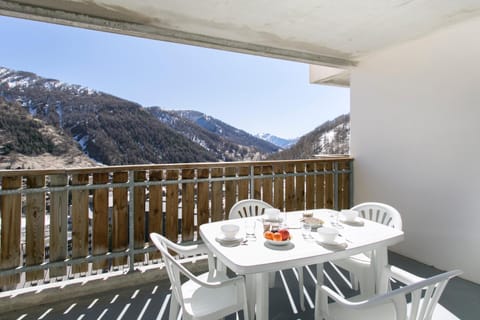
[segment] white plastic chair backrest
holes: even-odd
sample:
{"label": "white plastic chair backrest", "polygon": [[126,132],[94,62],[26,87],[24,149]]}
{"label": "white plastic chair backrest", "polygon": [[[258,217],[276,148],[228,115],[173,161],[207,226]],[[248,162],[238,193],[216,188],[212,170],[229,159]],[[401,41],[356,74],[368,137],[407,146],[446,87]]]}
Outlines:
{"label": "white plastic chair backrest", "polygon": [[[392,291],[383,295],[377,296],[368,301],[368,305],[379,305],[390,301],[394,304],[396,313],[396,320],[431,320],[435,308],[449,280],[454,277],[462,273],[460,270],[454,270],[452,271],[443,273],[413,284]],[[411,293],[411,299],[409,312],[407,315],[407,299]]]}
{"label": "white plastic chair backrest", "polygon": [[170,281],[172,285],[172,291],[175,296],[176,300],[180,303],[181,307],[184,308],[184,301],[182,292],[181,287],[181,272],[185,274],[190,278],[195,276],[192,274],[183,266],[169,253],[169,248],[174,250],[174,246],[171,246],[172,242],[163,236],[157,233],[151,233],[150,236],[151,239],[154,244],[161,253]]}
{"label": "white plastic chair backrest", "polygon": [[263,215],[266,208],[274,208],[269,204],[261,200],[255,199],[245,199],[238,202],[234,204],[230,210],[228,218],[229,219],[243,218],[253,216]]}
{"label": "white plastic chair backrest", "polygon": [[366,202],[357,205],[351,208],[351,209],[359,212],[359,216],[365,219],[381,223],[388,226],[401,230],[403,226],[401,216],[399,212],[393,207],[389,205],[377,202]]}

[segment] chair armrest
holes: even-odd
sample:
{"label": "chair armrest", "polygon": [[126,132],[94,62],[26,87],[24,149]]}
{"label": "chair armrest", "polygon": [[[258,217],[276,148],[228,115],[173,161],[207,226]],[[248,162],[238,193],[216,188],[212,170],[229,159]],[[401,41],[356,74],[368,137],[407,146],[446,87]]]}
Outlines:
{"label": "chair armrest", "polygon": [[204,287],[211,288],[217,288],[231,285],[237,283],[244,285],[245,281],[245,280],[244,276],[235,276],[237,277],[223,279],[218,281],[209,281],[207,282],[197,278],[191,279],[191,280]]}
{"label": "chair armrest", "polygon": [[185,257],[197,255],[204,255],[209,254],[210,251],[208,249],[206,245],[202,243],[190,245],[180,245],[172,242],[168,244],[170,245],[173,250],[177,252],[180,256]]}
{"label": "chair armrest", "polygon": [[[362,309],[366,308],[373,307],[386,303],[391,302],[393,296],[404,293],[400,290],[398,290],[381,295],[377,295],[369,298],[365,300],[357,301],[351,301],[341,296],[337,293],[328,287],[323,284],[320,288],[320,292],[324,299],[324,303],[330,297],[338,304],[345,308],[352,309]],[[326,317],[328,314],[328,305],[323,305],[324,310],[321,310]]]}
{"label": "chair armrest", "polygon": [[[459,270],[452,270],[426,279],[420,278],[424,280],[422,280],[409,285],[381,295],[374,296],[366,300],[355,302],[347,300],[328,287],[324,285],[320,286],[320,291],[323,295],[326,294],[338,303],[346,307],[353,308],[359,308],[375,306],[389,301],[395,296],[412,292],[418,289],[421,289],[430,285],[438,282],[447,280],[453,277],[460,275],[463,272]],[[397,271],[402,269],[395,268]],[[386,268],[390,270],[392,268]],[[403,273],[399,273],[400,275]]]}
{"label": "chair armrest", "polygon": [[200,255],[208,255],[208,261],[209,277],[214,277],[216,268],[215,267],[214,257],[213,254],[204,243],[202,243],[191,245],[180,245],[173,243],[171,243],[172,248],[182,257]]}
{"label": "chair armrest", "polygon": [[331,289],[325,285],[320,285],[320,289],[326,296],[330,297],[336,302],[342,305],[347,307],[351,307],[355,308],[356,307],[365,305],[369,300],[364,300],[356,302],[350,301],[345,298],[341,296],[336,292]]}
{"label": "chair armrest", "polygon": [[[168,255],[163,257],[167,259],[176,266],[181,273],[187,277],[187,278],[201,286],[211,288],[216,288],[225,286],[230,285],[237,282],[241,282],[244,286],[245,280],[243,276],[238,276],[231,278],[226,278],[223,274],[220,281],[218,277],[214,277],[212,273],[209,271],[209,281],[204,281],[196,276],[192,273],[182,264],[171,256]],[[214,278],[210,278],[211,275]]]}
{"label": "chair armrest", "polygon": [[385,271],[387,276],[399,281],[407,285],[419,282],[424,280],[427,278],[420,277],[409,272],[403,269],[393,266],[387,266]]}
{"label": "chair armrest", "polygon": [[197,255],[207,255],[208,257],[209,278],[214,277],[216,268],[215,267],[214,257],[213,254],[204,243],[201,243],[189,245],[180,245],[171,241],[167,239],[163,239],[168,245],[168,247],[172,249],[181,257],[189,257]]}

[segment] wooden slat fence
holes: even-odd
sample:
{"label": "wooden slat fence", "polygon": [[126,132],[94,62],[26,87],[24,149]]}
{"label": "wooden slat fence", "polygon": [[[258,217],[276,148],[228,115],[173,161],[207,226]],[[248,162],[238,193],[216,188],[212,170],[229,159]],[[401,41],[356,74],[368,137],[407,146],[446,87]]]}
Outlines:
{"label": "wooden slat fence", "polygon": [[249,198],[261,199],[284,211],[320,208],[349,208],[351,203],[351,174],[352,159],[347,157],[308,160],[174,164],[106,167],[65,170],[26,170],[0,171],[0,227],[0,288],[10,289],[20,283],[20,274],[25,272],[27,281],[37,281],[45,279],[58,281],[90,272],[105,272],[121,267],[133,268],[134,263],[146,263],[159,257],[149,245],[148,233],[153,232],[162,233],[175,242],[189,242],[198,240],[198,228],[201,224],[228,218],[229,210],[236,201]]}

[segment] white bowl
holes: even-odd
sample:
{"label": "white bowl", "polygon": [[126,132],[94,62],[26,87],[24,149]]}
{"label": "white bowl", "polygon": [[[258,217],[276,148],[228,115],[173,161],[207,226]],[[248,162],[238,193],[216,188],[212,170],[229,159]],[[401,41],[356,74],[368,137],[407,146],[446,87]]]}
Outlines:
{"label": "white bowl", "polygon": [[350,222],[355,221],[358,216],[358,211],[354,210],[347,210],[343,209],[345,210],[341,210],[341,213],[345,220],[346,221]]}
{"label": "white bowl", "polygon": [[318,237],[319,235],[319,240],[322,242],[329,243],[333,243],[338,234],[338,230],[334,228],[326,227],[322,227],[317,229]]}
{"label": "white bowl", "polygon": [[278,220],[280,216],[280,210],[275,208],[267,208],[266,210],[265,208],[264,214],[267,220]]}
{"label": "white bowl", "polygon": [[226,239],[234,239],[237,234],[238,233],[240,228],[238,225],[232,224],[226,224],[221,226],[221,231],[225,238]]}

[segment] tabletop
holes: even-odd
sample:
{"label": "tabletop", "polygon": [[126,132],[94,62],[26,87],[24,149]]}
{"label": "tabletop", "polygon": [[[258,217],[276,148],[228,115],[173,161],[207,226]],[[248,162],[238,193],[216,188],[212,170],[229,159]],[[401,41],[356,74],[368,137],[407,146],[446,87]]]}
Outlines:
{"label": "tabletop", "polygon": [[[291,236],[290,244],[286,246],[272,246],[267,244],[263,236],[263,216],[221,221],[200,225],[200,234],[206,244],[225,265],[238,274],[247,274],[267,272],[319,263],[344,258],[362,252],[374,250],[380,247],[386,247],[400,242],[404,236],[403,232],[369,220],[363,220],[357,225],[341,224],[340,233],[347,243],[346,248],[338,249],[320,245],[316,239],[314,230],[311,238],[305,238],[299,225],[305,211],[294,211],[286,213],[287,218],[286,223]],[[232,247],[223,246],[215,239],[221,235],[220,228],[221,224],[236,224],[240,226],[239,236],[244,236],[245,219],[256,219],[256,240],[249,239],[246,243]],[[335,219],[335,211],[327,209],[307,210],[313,213],[314,217],[324,220],[324,226],[329,226]]]}

